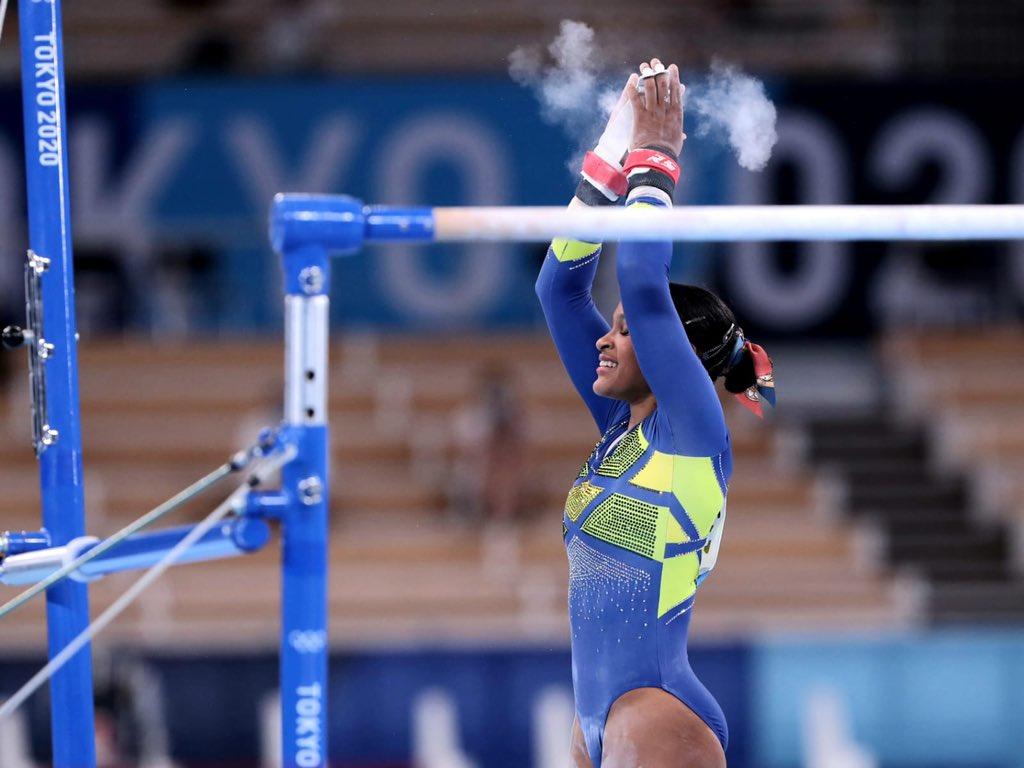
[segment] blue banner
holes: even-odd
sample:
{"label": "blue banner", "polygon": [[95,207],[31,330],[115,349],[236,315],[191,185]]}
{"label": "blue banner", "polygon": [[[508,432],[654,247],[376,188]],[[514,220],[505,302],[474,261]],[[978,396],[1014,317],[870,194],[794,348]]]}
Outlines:
{"label": "blue banner", "polygon": [[808,750],[827,749],[835,759],[861,751],[878,765],[895,768],[946,768],[959,765],[974,768],[1018,768],[1024,761],[1024,637],[1017,631],[996,632],[975,630],[877,638],[843,639],[791,638],[757,644],[752,654],[752,747],[762,768],[797,768],[815,763]]}
{"label": "blue banner", "polygon": [[[435,205],[470,204],[561,205],[569,199],[575,184],[573,160],[581,151],[560,129],[543,122],[533,94],[502,77],[377,78],[369,79],[166,81],[129,85],[73,88],[69,95],[72,210],[76,234],[80,323],[86,332],[130,326],[169,333],[205,330],[278,328],[281,278],[266,239],[266,212],[276,191],[345,192],[372,202]],[[770,89],[778,109],[778,143],[764,172],[742,170],[717,137],[691,132],[684,154],[679,203],[995,203],[1024,201],[1024,113],[1011,82],[978,82],[952,89],[939,82],[775,82]],[[1024,304],[1024,249],[1018,244],[815,243],[797,244],[739,243],[719,246],[677,245],[676,277],[717,287],[729,300],[747,331],[758,337],[859,336],[886,326],[961,324],[1017,319]],[[432,330],[540,326],[532,285],[544,247],[478,244],[442,247],[379,246],[337,265],[332,288],[335,318],[347,327]],[[17,92],[0,92],[0,313],[18,315],[24,239],[22,149]]]}
{"label": "blue banner", "polygon": [[[416,753],[429,749],[431,739],[443,739],[478,768],[565,768],[544,762],[541,744],[546,737],[561,748],[568,744],[573,702],[569,652],[565,650],[469,649],[364,652],[332,655],[330,671],[329,752],[332,767],[413,766]],[[116,670],[141,664],[151,672],[151,687],[160,691],[162,721],[166,723],[171,757],[182,766],[226,767],[259,765],[261,740],[267,732],[262,707],[278,686],[277,660],[272,656],[206,656],[198,655],[134,657],[127,653],[115,656],[113,680],[129,678]],[[694,669],[722,705],[730,726],[730,768],[750,768],[749,650],[743,645],[697,646],[689,651]],[[111,717],[103,704],[118,701],[109,690],[119,691],[122,716],[139,696],[117,685],[99,686],[101,716]],[[29,674],[29,665],[0,663],[0,697]],[[46,712],[31,709],[36,760],[46,760]],[[141,722],[128,720],[122,731],[138,734]]]}
{"label": "blue banner", "polygon": [[[69,93],[72,202],[86,328],[126,324],[159,329],[267,327],[279,321],[280,277],[266,238],[266,217],[271,197],[279,191],[344,192],[372,202],[436,205],[563,205],[570,199],[577,180],[569,168],[580,151],[562,130],[542,121],[533,94],[503,78],[376,78],[356,80],[255,82],[168,81],[153,84],[78,88]],[[533,325],[540,321],[532,287],[544,247],[480,243],[462,246],[376,246],[338,265],[331,292],[336,314],[348,327],[421,328],[473,328]],[[0,243],[0,295],[15,296],[20,273],[23,208],[16,93],[2,90],[0,100],[0,229],[15,235]],[[702,186],[709,190],[715,175],[704,173]]]}
{"label": "blue banner", "polygon": [[[695,643],[688,652],[695,671],[722,706],[730,726],[729,768],[796,768],[829,760],[888,768],[1019,768],[1024,750],[1024,635],[1018,630],[994,631],[977,630],[852,637],[789,636],[729,643]],[[372,651],[334,653],[331,660],[329,751],[334,768],[408,767],[424,744],[423,725],[430,725],[477,768],[549,768],[540,759],[544,737],[565,743],[572,705],[569,653],[562,649],[495,649]],[[180,765],[229,768],[258,765],[261,740],[268,727],[262,706],[278,687],[277,659],[272,655],[205,655],[198,650],[180,654],[114,653],[96,690],[102,718],[120,712],[126,747],[153,723],[138,717],[141,679],[148,695],[157,692],[159,704],[147,703],[159,729],[166,729],[170,754]],[[34,759],[45,765],[48,753],[48,714],[45,696],[36,696],[23,709],[30,723]],[[25,681],[45,659],[0,661],[0,699]]]}

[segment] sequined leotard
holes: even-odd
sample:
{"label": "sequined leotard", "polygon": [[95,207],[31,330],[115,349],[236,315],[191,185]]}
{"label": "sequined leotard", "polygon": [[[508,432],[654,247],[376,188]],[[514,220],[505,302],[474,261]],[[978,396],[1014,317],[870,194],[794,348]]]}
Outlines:
{"label": "sequined leotard", "polygon": [[[696,588],[714,565],[725,519],[725,497],[732,466],[729,438],[715,387],[689,343],[670,296],[667,277],[672,252],[671,243],[623,243],[618,251],[617,268],[622,304],[638,362],[658,404],[654,412],[628,432],[629,404],[595,395],[592,388],[599,355],[594,343],[609,330],[590,295],[601,246],[568,240],[552,242],[536,285],[552,337],[569,375],[603,434],[568,493],[562,524],[570,571],[569,603],[574,691],[578,718],[593,766],[600,768],[604,725],[611,705],[624,693],[642,687],[657,687],[673,694],[705,721],[725,747],[729,735],[721,708],[692,672],[687,655],[687,632]],[[630,204],[664,204],[658,200],[639,198]]]}

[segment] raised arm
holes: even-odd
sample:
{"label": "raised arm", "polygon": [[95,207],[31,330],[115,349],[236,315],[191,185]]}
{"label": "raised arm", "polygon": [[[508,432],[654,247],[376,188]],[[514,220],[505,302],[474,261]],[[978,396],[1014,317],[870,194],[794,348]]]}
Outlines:
{"label": "raised arm", "polygon": [[[608,325],[595,306],[591,291],[601,251],[601,244],[556,238],[550,246],[536,284],[536,288],[552,338],[571,381],[590,411],[602,434],[622,405],[617,401],[594,394],[593,388],[598,362],[597,340],[608,332]],[[569,207],[616,205],[627,184],[620,165],[632,130],[632,113],[627,84],[594,151],[587,154],[576,194]]]}
{"label": "raised arm", "polygon": [[[574,386],[587,406],[602,434],[608,426],[616,401],[596,394],[592,389],[598,360],[596,341],[608,331],[608,324],[597,309],[592,297],[591,290],[602,245],[573,240],[555,239],[549,248],[536,284],[536,289],[553,341],[564,366]],[[585,205],[575,197],[569,207]]]}
{"label": "raised arm", "polygon": [[[623,308],[639,365],[657,401],[659,414],[669,423],[676,452],[689,456],[715,456],[726,448],[726,428],[722,408],[712,381],[689,341],[670,294],[668,272],[672,256],[672,244],[668,242],[622,243],[617,255],[617,270]],[[639,195],[628,204],[634,206],[666,204],[644,195]]]}
{"label": "raised arm", "polygon": [[[713,456],[726,449],[727,431],[721,406],[712,381],[690,343],[672,300],[669,285],[669,269],[672,257],[672,242],[639,243],[625,242],[620,245],[617,260],[617,272],[623,308],[640,368],[657,401],[659,416],[668,422],[677,453],[692,456]],[[671,197],[679,172],[677,158],[682,145],[682,90],[674,64],[661,75],[647,77],[643,93],[633,92],[632,100],[635,117],[632,150],[624,166],[629,180],[628,206],[671,206]]]}

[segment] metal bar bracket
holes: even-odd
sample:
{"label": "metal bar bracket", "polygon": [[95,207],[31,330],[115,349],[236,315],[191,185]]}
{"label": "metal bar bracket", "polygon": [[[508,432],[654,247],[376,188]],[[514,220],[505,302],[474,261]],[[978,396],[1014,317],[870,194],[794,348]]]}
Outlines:
{"label": "metal bar bracket", "polygon": [[55,345],[46,340],[44,333],[42,278],[50,269],[50,259],[28,250],[24,271],[24,279],[26,310],[26,327],[9,326],[3,330],[3,345],[10,349],[25,346],[28,352],[33,444],[37,458],[59,439],[59,432],[50,426],[47,415],[46,363],[55,353]]}

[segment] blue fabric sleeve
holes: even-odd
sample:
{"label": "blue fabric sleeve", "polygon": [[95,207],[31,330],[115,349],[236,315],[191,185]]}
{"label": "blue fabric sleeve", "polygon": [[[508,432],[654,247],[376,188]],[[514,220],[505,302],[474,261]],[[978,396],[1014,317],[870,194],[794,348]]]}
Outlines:
{"label": "blue fabric sleeve", "polygon": [[602,434],[606,431],[621,405],[618,401],[597,395],[593,390],[599,353],[596,347],[597,340],[608,332],[609,326],[598,310],[592,298],[591,290],[601,250],[601,245],[571,240],[556,239],[549,248],[536,283],[536,289],[554,344],[571,381],[585,403]]}
{"label": "blue fabric sleeve", "polygon": [[[712,381],[692,347],[671,298],[669,287],[669,269],[672,258],[672,242],[622,242],[617,257],[617,272],[624,314],[639,365],[655,396],[658,406],[658,417],[668,425],[676,453],[688,456],[715,456],[727,448],[727,430],[721,405]],[[630,205],[665,205],[658,199],[641,197]]]}

